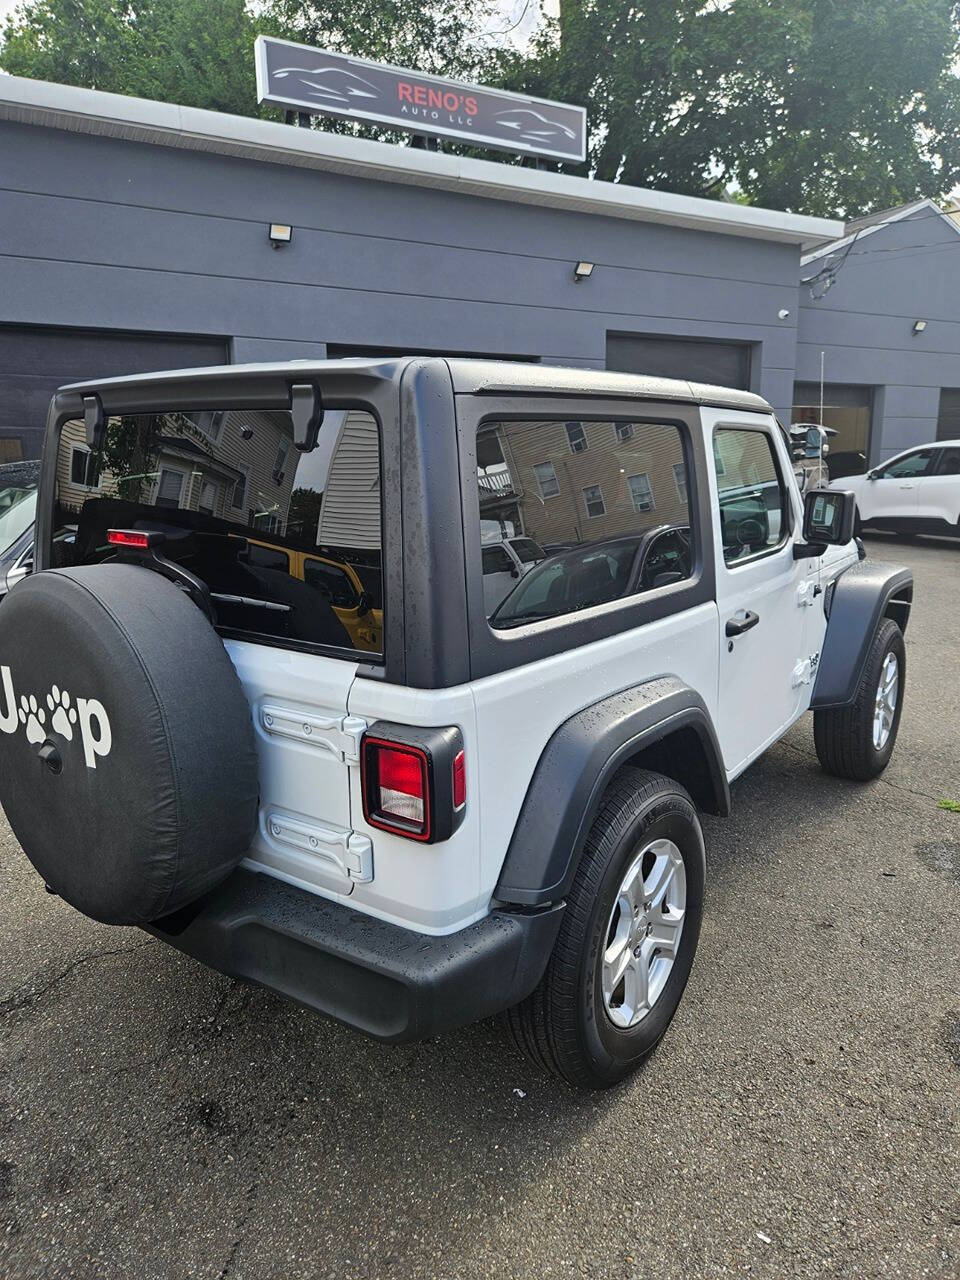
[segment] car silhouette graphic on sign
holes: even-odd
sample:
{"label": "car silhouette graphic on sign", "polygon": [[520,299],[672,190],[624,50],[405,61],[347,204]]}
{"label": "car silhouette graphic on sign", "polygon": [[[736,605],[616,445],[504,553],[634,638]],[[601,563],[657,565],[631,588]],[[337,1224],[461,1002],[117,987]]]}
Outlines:
{"label": "car silhouette graphic on sign", "polygon": [[532,142],[550,142],[562,138],[573,140],[576,136],[575,131],[563,124],[549,119],[540,113],[531,109],[515,108],[497,114],[495,118],[495,127],[515,132],[519,137]]}
{"label": "car silhouette graphic on sign", "polygon": [[376,87],[369,81],[343,68],[334,65],[316,68],[298,67],[284,67],[272,71],[273,78],[278,80],[293,76],[297,85],[305,87],[309,96],[320,98],[332,104],[347,106],[355,99],[376,100],[380,95]]}

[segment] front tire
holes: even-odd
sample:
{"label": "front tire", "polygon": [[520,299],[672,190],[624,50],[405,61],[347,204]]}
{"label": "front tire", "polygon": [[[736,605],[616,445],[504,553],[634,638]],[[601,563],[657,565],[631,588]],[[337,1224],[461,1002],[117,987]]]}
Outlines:
{"label": "front tire", "polygon": [[886,767],[892,754],[898,733],[905,685],[906,667],[903,633],[894,621],[884,617],[878,628],[868,654],[854,703],[848,707],[819,710],[814,713],[814,739],[817,755],[824,770],[832,775],[857,781],[868,781],[878,776]]}
{"label": "front tire", "polygon": [[557,941],[542,981],[532,995],[506,1015],[507,1026],[517,1047],[537,1064],[579,1088],[600,1089],[613,1085],[634,1071],[662,1039],[675,1013],[691,970],[700,931],[705,875],[704,845],[699,819],[689,795],[675,780],[628,766],[619,771],[607,791],[587,839],[570,893]]}

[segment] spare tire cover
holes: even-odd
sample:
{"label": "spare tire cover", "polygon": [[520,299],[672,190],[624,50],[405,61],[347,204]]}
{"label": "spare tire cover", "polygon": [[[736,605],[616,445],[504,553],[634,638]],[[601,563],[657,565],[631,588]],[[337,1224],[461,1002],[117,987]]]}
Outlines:
{"label": "spare tire cover", "polygon": [[258,774],[251,713],[233,665],[218,636],[195,604],[171,582],[144,568],[116,563],[43,572],[17,586],[0,606],[0,804],[27,856],[52,890],[88,916],[111,924],[138,924],[157,919],[190,903],[226,877],[248,851],[258,816]]}

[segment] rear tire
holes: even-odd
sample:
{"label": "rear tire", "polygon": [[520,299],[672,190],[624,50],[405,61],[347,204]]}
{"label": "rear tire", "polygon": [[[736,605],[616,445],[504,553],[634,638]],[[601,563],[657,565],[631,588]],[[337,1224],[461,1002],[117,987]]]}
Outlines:
{"label": "rear tire", "polygon": [[[888,764],[897,738],[904,694],[906,670],[904,638],[900,629],[890,618],[884,618],[878,627],[867,657],[854,703],[848,707],[819,710],[814,713],[814,739],[817,755],[824,770],[832,775],[857,781],[868,781],[878,776]],[[890,706],[889,691],[895,679],[894,704]],[[883,708],[880,697],[884,683],[888,690]]]}
{"label": "rear tire", "polygon": [[[691,970],[700,930],[705,876],[704,840],[695,807],[686,791],[673,779],[628,766],[620,770],[608,788],[588,837],[570,892],[560,931],[543,979],[532,995],[504,1016],[515,1046],[538,1066],[583,1089],[610,1087],[638,1068],[663,1037],[675,1013]],[[623,978],[615,981],[623,964]]]}

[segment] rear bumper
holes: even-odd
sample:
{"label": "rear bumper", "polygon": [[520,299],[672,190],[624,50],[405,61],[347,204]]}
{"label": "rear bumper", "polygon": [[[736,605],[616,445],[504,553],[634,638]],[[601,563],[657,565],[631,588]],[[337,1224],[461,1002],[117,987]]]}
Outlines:
{"label": "rear bumper", "polygon": [[202,902],[146,927],[150,933],[216,970],[260,985],[381,1040],[396,1043],[422,1039],[505,1010],[529,995],[541,978],[559,928],[563,904],[532,914],[495,911],[458,933],[438,937],[416,933],[266,876],[240,869]]}

